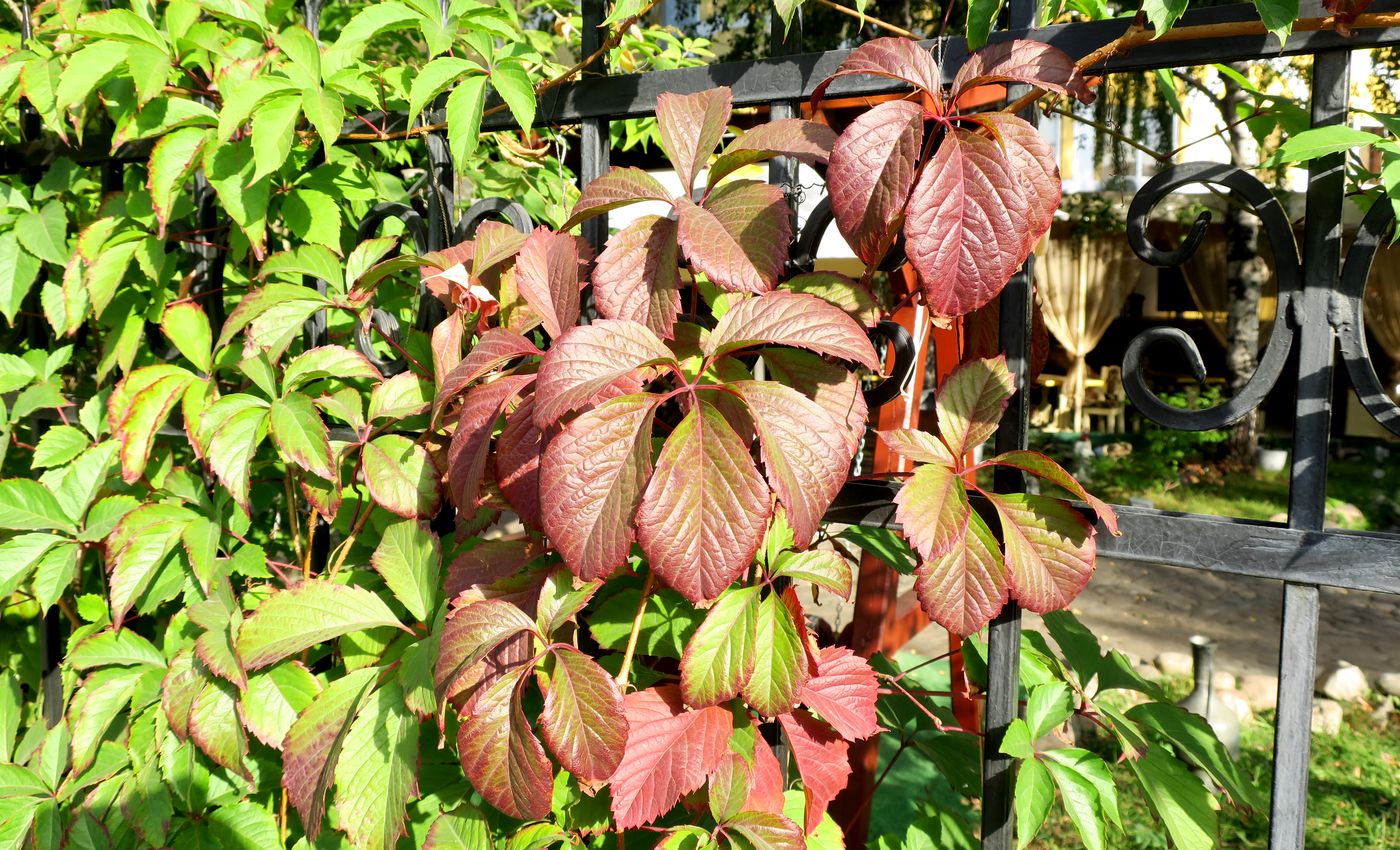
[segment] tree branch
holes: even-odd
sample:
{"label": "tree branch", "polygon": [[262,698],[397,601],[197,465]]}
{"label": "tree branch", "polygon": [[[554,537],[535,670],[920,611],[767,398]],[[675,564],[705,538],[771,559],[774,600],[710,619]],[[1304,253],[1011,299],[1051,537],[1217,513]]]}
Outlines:
{"label": "tree branch", "polygon": [[1223,98],[1211,91],[1204,82],[1188,74],[1180,69],[1171,69],[1172,77],[1179,80],[1203,96],[1223,115],[1227,114],[1228,108]]}

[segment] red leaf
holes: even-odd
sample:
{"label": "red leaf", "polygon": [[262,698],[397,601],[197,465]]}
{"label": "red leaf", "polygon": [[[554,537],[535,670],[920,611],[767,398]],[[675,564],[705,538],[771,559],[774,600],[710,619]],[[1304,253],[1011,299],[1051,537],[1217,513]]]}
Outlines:
{"label": "red leaf", "polygon": [[535,629],[534,621],[518,607],[504,600],[488,599],[459,606],[447,619],[443,629],[434,674],[435,688],[440,698],[446,698],[473,683],[471,678],[479,672],[471,669],[508,640],[522,633],[533,634]]}
{"label": "red leaf", "polygon": [[763,355],[770,377],[797,390],[812,399],[828,413],[847,446],[847,451],[853,455],[862,440],[867,419],[867,409],[858,376],[838,364],[832,364],[813,354],[799,350],[768,349]]}
{"label": "red leaf", "polygon": [[966,636],[975,633],[988,623],[1003,607],[1008,597],[1007,570],[996,542],[983,520],[974,513],[965,531],[945,554],[924,561],[916,569],[915,591],[926,613],[935,621],[955,635]]}
{"label": "red leaf", "polygon": [[518,394],[534,380],[533,375],[505,375],[496,380],[476,387],[465,396],[457,426],[452,436],[448,452],[448,491],[453,501],[461,511],[472,513],[476,511],[491,438],[497,420]]}
{"label": "red leaf", "polygon": [[569,567],[584,580],[604,578],[625,562],[634,537],[632,521],[651,471],[651,419],[660,395],[644,394],[615,398],[575,418],[547,447],[540,470],[541,524]]}
{"label": "red leaf", "polygon": [[727,87],[720,87],[684,96],[664,91],[657,99],[656,112],[657,126],[660,144],[673,165],[680,180],[684,196],[688,198],[697,174],[703,167],[723,136],[731,112],[732,100],[731,90]]}
{"label": "red leaf", "polygon": [[822,407],[796,391],[776,382],[764,381],[740,381],[727,385],[743,398],[751,413],[759,436],[767,480],[787,511],[796,545],[802,549],[811,541],[827,509],[846,479],[852,456],[845,441]]}
{"label": "red leaf", "polygon": [[542,354],[540,350],[528,339],[512,331],[501,328],[492,328],[485,332],[467,354],[441,382],[434,408],[440,410],[468,386],[495,370],[517,358]]}
{"label": "red leaf", "polygon": [[800,701],[816,711],[847,740],[863,739],[882,731],[877,720],[875,707],[878,694],[878,687],[874,672],[867,661],[847,648],[834,646],[821,649],[818,664],[818,673],[804,684]]}
{"label": "red leaf", "polygon": [[539,679],[546,698],[540,725],[544,738],[562,766],[584,781],[603,782],[612,775],[622,758],[628,730],[621,689],[602,667],[581,652],[568,646],[556,646],[552,652],[554,665],[547,680]]}
{"label": "red leaf", "polygon": [[638,202],[651,200],[669,203],[672,197],[664,186],[648,173],[636,167],[614,167],[607,173],[593,180],[584,187],[569,219],[562,225],[561,230],[567,231],[582,222],[613,209]]}
{"label": "red leaf", "polygon": [[517,256],[515,268],[517,286],[529,305],[540,315],[547,333],[555,340],[577,323],[579,312],[579,295],[584,267],[589,258],[580,254],[580,239],[565,233],[556,233],[544,228],[536,228],[525,241]]}
{"label": "red leaf", "polygon": [[972,87],[993,83],[1022,83],[1062,94],[1072,95],[1085,104],[1093,102],[1094,96],[1074,61],[1063,51],[1047,43],[1031,40],[1015,39],[989,44],[974,52],[957,72],[952,87],[954,100]]}
{"label": "red leaf", "polygon": [[916,165],[923,139],[923,109],[917,104],[906,101],[892,101],[880,104],[860,114],[841,135],[834,148],[828,173],[828,191],[835,221],[842,235],[862,261],[871,262],[879,254],[887,233],[909,198],[916,174]]}
{"label": "red leaf", "polygon": [[904,535],[918,550],[925,559],[937,558],[953,549],[966,532],[971,512],[963,479],[949,467],[938,463],[927,463],[919,466],[912,477],[905,482],[895,497],[897,521],[901,523]]}
{"label": "red leaf", "polygon": [[471,783],[484,799],[509,816],[524,820],[541,819],[549,815],[553,780],[552,768],[520,705],[519,687],[530,667],[520,666],[510,671],[474,699],[463,718],[457,734],[458,750],[463,769]]}
{"label": "red leaf", "polygon": [[913,429],[893,429],[878,432],[879,438],[893,451],[903,457],[918,463],[936,463],[952,466],[957,462],[945,443],[937,436]]}
{"label": "red leaf", "polygon": [[539,482],[539,465],[544,449],[543,433],[534,423],[534,395],[530,394],[525,396],[516,410],[509,415],[498,439],[495,455],[496,480],[501,492],[525,524],[537,528],[542,524]]}
{"label": "red leaf", "polygon": [[809,834],[816,829],[831,800],[845,787],[851,769],[847,754],[848,744],[829,726],[817,720],[805,711],[798,710],[778,717],[790,744],[793,757],[802,778],[806,800],[805,832]]}
{"label": "red leaf", "polygon": [[880,370],[880,362],[864,330],[843,311],[814,296],[784,291],[774,291],[736,303],[722,316],[704,344],[705,354],[713,357],[743,348],[760,345],[776,345],[796,347],[858,363],[874,370]]}
{"label": "red leaf", "polygon": [[458,555],[449,566],[445,580],[445,595],[450,601],[472,587],[486,586],[517,573],[542,553],[542,547],[537,542],[527,539],[494,539],[481,542]]}
{"label": "red leaf", "polygon": [[749,776],[749,795],[743,806],[745,811],[758,811],[782,815],[784,807],[784,790],[785,782],[782,770],[772,750],[766,742],[760,739],[756,742],[752,769]]}
{"label": "red leaf", "polygon": [[767,122],[753,127],[725,148],[708,172],[707,183],[711,186],[717,185],[723,177],[746,165],[777,156],[789,156],[812,167],[825,164],[830,156],[837,135],[826,125],[800,118],[790,118]]}
{"label": "red leaf", "polygon": [[882,76],[904,81],[932,97],[941,109],[942,77],[940,69],[931,52],[914,41],[905,38],[881,37],[864,43],[851,52],[841,63],[834,74],[825,80],[814,90],[811,101],[814,106],[821,100],[827,87],[838,77],[856,74]]}
{"label": "red leaf", "polygon": [[637,516],[638,539],[658,577],[694,603],[713,599],[747,569],[763,537],[770,511],[770,494],[742,441],[714,407],[701,399],[669,436],[659,455],[655,473],[643,496]]}
{"label": "red leaf", "polygon": [[689,263],[722,289],[739,292],[766,292],[774,287],[787,259],[792,233],[792,219],[781,187],[753,181],[732,181],[712,190],[702,206],[683,198],[677,201],[679,243]]}
{"label": "red leaf", "polygon": [[989,459],[986,463],[1019,468],[1068,491],[1089,505],[1096,513],[1113,535],[1119,535],[1116,514],[1109,505],[1091,494],[1071,475],[1052,459],[1040,453],[1022,450],[1008,452]]}
{"label": "red leaf", "polygon": [[1351,37],[1352,33],[1350,26],[1371,4],[1371,0],[1323,0],[1323,7],[1335,15],[1334,25],[1337,32],[1344,37]]}
{"label": "red leaf", "polygon": [[535,393],[536,399],[535,422],[542,427],[553,424],[566,412],[583,406],[610,384],[642,366],[654,363],[675,363],[670,350],[645,326],[632,321],[604,319],[585,326],[572,328],[556,341],[541,363]]}
{"label": "red leaf", "polygon": [[966,361],[957,367],[942,383],[936,397],[936,411],[941,436],[955,457],[963,457],[994,434],[1011,395],[1015,393],[1015,381],[1007,367],[1004,354],[988,359]]}
{"label": "red leaf", "polygon": [[607,318],[632,320],[649,327],[657,336],[668,339],[673,337],[675,320],[681,310],[676,221],[655,216],[643,216],[612,236],[599,256],[593,274],[594,296],[599,312]]}
{"label": "red leaf", "polygon": [[1041,496],[988,494],[1001,521],[1011,593],[1026,609],[1039,613],[1065,608],[1077,597],[1092,576],[1095,560],[1094,529],[1080,513],[1062,501]]}
{"label": "red leaf", "polygon": [[904,227],[908,258],[920,275],[924,299],[931,310],[946,316],[959,316],[976,309],[995,297],[1029,254],[1024,235],[1030,220],[1030,207],[1010,160],[994,140],[956,127],[946,134],[912,191]]}
{"label": "red leaf", "polygon": [[624,756],[612,778],[612,810],[619,829],[632,828],[648,824],[670,810],[682,796],[699,789],[729,751],[728,741],[732,731],[732,716],[726,707],[713,706],[694,711],[685,709],[678,687],[668,685],[631,693],[623,699],[629,728]]}
{"label": "red leaf", "polygon": [[1025,232],[1027,253],[1033,250],[1048,231],[1061,201],[1062,185],[1055,151],[1033,126],[1017,116],[1000,113],[988,113],[976,116],[978,121],[992,130],[1021,185],[1029,206],[1028,218]]}

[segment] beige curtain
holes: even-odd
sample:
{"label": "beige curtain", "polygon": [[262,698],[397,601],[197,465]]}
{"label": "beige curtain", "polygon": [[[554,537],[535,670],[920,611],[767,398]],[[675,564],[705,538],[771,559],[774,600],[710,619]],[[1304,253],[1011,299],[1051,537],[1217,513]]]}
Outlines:
{"label": "beige curtain", "polygon": [[1365,319],[1366,327],[1392,361],[1392,369],[1387,388],[1392,394],[1396,394],[1396,388],[1400,383],[1400,245],[1379,249],[1374,260],[1365,295]]}
{"label": "beige curtain", "polygon": [[1086,357],[1096,346],[1138,283],[1142,266],[1121,233],[1095,237],[1049,238],[1042,242],[1034,267],[1041,305],[1047,328],[1072,357],[1073,363],[1065,391],[1072,398],[1073,424],[1076,431],[1082,431],[1085,384],[1088,370]]}
{"label": "beige curtain", "polygon": [[[1229,304],[1227,277],[1227,244],[1221,228],[1211,227],[1191,258],[1182,266],[1182,273],[1194,301],[1201,311],[1210,331],[1224,347],[1227,343],[1227,323]],[[1266,239],[1260,239],[1260,252],[1269,268],[1269,277],[1261,296],[1260,323],[1260,345],[1268,340],[1274,313],[1273,307],[1277,291],[1277,282],[1273,275],[1274,259]],[[1168,238],[1170,245],[1179,244],[1187,228],[1178,225]]]}

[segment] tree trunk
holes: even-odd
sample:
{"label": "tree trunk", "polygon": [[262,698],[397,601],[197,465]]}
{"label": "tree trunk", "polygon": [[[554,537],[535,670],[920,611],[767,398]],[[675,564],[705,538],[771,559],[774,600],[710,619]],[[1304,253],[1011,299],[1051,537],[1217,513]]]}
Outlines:
{"label": "tree trunk", "polygon": [[[1229,300],[1226,337],[1226,355],[1229,385],[1232,394],[1239,393],[1256,370],[1259,345],[1259,308],[1262,289],[1270,274],[1267,265],[1258,252],[1260,225],[1257,217],[1233,198],[1224,221],[1227,244],[1226,269]],[[1233,427],[1228,443],[1228,462],[1245,470],[1254,470],[1258,440],[1258,412],[1252,409]],[[1236,166],[1247,169],[1258,164],[1259,154],[1256,140],[1243,123],[1237,123],[1228,130],[1227,142]],[[1245,93],[1228,78],[1224,78],[1223,119],[1227,124],[1236,120],[1236,107],[1244,101]],[[1235,70],[1246,71],[1237,64]]]}

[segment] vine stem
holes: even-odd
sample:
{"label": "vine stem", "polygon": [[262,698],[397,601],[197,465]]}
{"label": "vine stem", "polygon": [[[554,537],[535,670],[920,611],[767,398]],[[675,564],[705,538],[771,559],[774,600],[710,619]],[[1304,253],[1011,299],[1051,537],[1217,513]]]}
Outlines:
{"label": "vine stem", "polygon": [[[572,79],[617,46],[628,29],[644,18],[661,0],[651,0],[635,14],[624,20],[613,30],[598,49],[557,76],[534,86],[534,93],[536,98]],[[445,121],[389,133],[351,133],[341,135],[337,141],[379,141],[410,138],[448,129]],[[482,111],[482,119],[504,111],[508,106],[503,103]]]}
{"label": "vine stem", "polygon": [[645,611],[654,583],[654,573],[648,570],[641,592],[638,605],[623,658],[616,681],[621,686],[626,687],[630,674],[630,669],[634,656]]}
{"label": "vine stem", "polygon": [[860,20],[864,23],[869,23],[876,27],[906,38],[918,38],[914,33],[869,15],[857,11],[829,0],[817,0],[818,3],[840,13]]}
{"label": "vine stem", "polygon": [[333,580],[346,559],[358,535],[363,529],[373,509],[371,506],[366,506],[349,533],[338,549],[336,557],[328,573],[328,577]]}
{"label": "vine stem", "polygon": [[[1079,60],[1075,65],[1083,72],[1113,57],[1152,42],[1171,42],[1199,39],[1267,35],[1268,30],[1262,21],[1247,21],[1175,27],[1159,34],[1143,25],[1143,16],[1141,12],[1122,35]],[[1393,27],[1400,25],[1400,11],[1360,14],[1349,26],[1351,30]],[[1310,32],[1335,29],[1336,17],[1326,17],[1297,19],[1293,24],[1293,32]],[[1035,88],[1001,110],[1008,113],[1015,113],[1035,103],[1048,92],[1044,89]]]}

